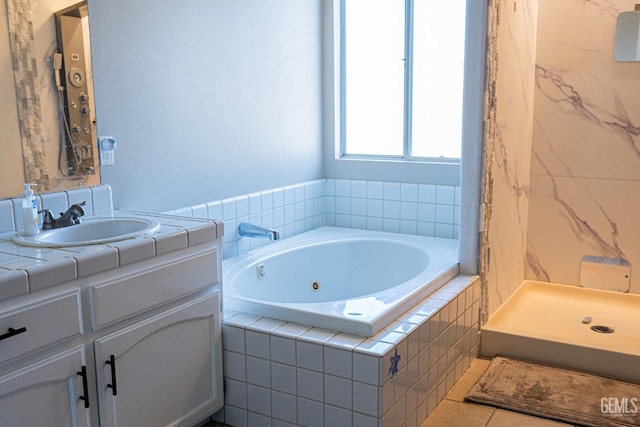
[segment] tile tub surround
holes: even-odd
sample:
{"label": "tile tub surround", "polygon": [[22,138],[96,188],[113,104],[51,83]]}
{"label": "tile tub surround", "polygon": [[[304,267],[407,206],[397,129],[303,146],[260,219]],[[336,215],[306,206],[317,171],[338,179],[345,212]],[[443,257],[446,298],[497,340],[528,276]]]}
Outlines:
{"label": "tile tub surround", "polygon": [[328,426],[343,425],[366,426],[418,426],[436,406],[466,370],[478,351],[478,318],[480,299],[479,279],[474,276],[459,276],[410,310],[377,335],[366,338],[240,313],[224,313],[223,334],[225,389],[225,406],[223,417],[226,422],[237,427],[259,425],[287,425]]}
{"label": "tile tub surround", "polygon": [[201,218],[222,219],[227,227],[223,241],[225,259],[271,243],[268,239],[240,238],[237,234],[237,227],[240,222],[248,222],[278,229],[282,240],[324,225],[457,239],[458,233],[460,202],[460,187],[422,184],[356,180],[326,178],[208,202],[173,210],[166,213]]}
{"label": "tile tub surround", "polygon": [[21,226],[16,227],[15,224],[21,224],[21,199],[10,199],[0,200],[0,300],[6,299],[85,277],[173,251],[195,245],[222,235],[224,230],[223,222],[218,221],[125,211],[111,211],[111,192],[108,186],[38,196],[38,205],[56,212],[65,211],[71,204],[86,201],[85,211],[87,216],[106,217],[137,217],[153,219],[161,223],[158,230],[135,238],[103,244],[60,248],[41,248],[19,246],[12,241],[12,237]]}

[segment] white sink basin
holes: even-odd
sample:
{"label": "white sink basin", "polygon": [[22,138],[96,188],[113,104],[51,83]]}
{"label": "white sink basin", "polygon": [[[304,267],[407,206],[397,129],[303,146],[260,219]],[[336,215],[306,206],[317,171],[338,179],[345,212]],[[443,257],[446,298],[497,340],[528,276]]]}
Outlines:
{"label": "white sink basin", "polygon": [[122,218],[96,218],[82,219],[81,224],[50,230],[44,230],[34,236],[25,236],[19,232],[13,238],[14,242],[20,245],[42,247],[63,247],[99,244],[128,239],[153,231],[159,227],[159,222],[140,218]]}

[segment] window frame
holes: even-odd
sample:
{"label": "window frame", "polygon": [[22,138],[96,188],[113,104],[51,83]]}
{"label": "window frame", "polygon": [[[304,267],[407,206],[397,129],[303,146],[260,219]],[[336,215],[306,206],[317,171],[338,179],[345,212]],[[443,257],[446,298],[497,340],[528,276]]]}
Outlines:
{"label": "window frame", "polygon": [[450,157],[428,157],[412,155],[413,77],[413,72],[414,0],[404,0],[405,7],[404,48],[404,90],[403,133],[403,155],[352,154],[347,152],[346,126],[348,126],[346,118],[346,82],[346,51],[345,22],[346,16],[345,9],[347,0],[334,0],[338,5],[339,29],[337,33],[339,39],[338,43],[339,73],[339,91],[338,102],[336,106],[339,112],[339,127],[338,131],[339,141],[337,152],[339,159],[395,161],[422,163],[452,164],[460,165],[462,159]]}

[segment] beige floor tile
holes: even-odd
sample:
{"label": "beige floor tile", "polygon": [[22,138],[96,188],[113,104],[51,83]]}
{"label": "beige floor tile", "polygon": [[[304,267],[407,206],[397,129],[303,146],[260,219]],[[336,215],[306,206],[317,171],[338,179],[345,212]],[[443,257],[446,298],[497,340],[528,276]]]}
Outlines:
{"label": "beige floor tile", "polygon": [[515,412],[498,409],[497,408],[486,427],[511,427],[515,426],[538,427],[562,427],[571,426],[573,425],[547,419],[530,416]]}
{"label": "beige floor tile", "polygon": [[457,402],[445,399],[440,403],[419,427],[450,427],[454,426],[467,427],[485,427],[496,409],[485,406],[468,403]]}
{"label": "beige floor tile", "polygon": [[445,397],[445,399],[452,400],[460,402],[464,402],[464,397],[473,385],[477,382],[481,375],[470,373],[467,371],[454,385]]}
{"label": "beige floor tile", "polygon": [[475,358],[471,363],[469,367],[466,372],[480,375],[484,373],[488,367],[491,362],[491,359]]}

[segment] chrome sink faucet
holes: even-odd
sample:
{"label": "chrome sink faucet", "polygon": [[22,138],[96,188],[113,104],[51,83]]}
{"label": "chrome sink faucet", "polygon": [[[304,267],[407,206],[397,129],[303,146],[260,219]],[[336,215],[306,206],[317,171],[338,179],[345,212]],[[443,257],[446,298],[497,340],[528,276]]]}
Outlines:
{"label": "chrome sink faucet", "polygon": [[50,209],[44,209],[37,212],[43,214],[42,229],[45,230],[55,229],[69,226],[77,224],[80,224],[80,217],[85,214],[84,210],[82,206],[86,205],[86,200],[78,204],[74,204],[65,212],[60,214],[61,216],[57,219],[55,219]]}
{"label": "chrome sink faucet", "polygon": [[280,238],[278,230],[273,229],[269,229],[259,226],[251,224],[246,222],[241,222],[238,227],[238,231],[239,235],[243,237],[260,238],[268,238],[271,240],[279,240]]}

